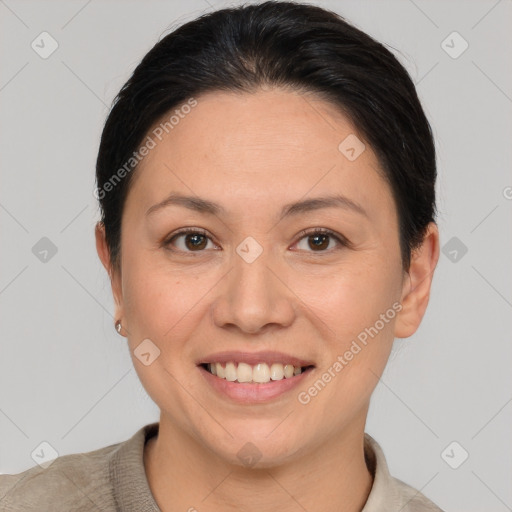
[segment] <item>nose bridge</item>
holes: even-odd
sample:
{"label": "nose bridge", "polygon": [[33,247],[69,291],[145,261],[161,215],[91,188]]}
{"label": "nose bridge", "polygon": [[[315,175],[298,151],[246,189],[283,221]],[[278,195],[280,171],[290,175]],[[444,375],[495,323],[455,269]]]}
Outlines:
{"label": "nose bridge", "polygon": [[274,268],[280,266],[273,263],[272,251],[265,248],[252,237],[248,237],[239,244],[232,256],[232,270],[226,275],[227,280],[213,312],[214,320],[217,325],[235,324],[242,330],[248,332],[256,332],[268,324],[290,325],[294,312],[291,300],[292,294],[287,292],[286,287],[276,275]]}
{"label": "nose bridge", "polygon": [[237,294],[239,300],[245,300],[249,297],[249,302],[258,302],[263,306],[264,302],[271,301],[274,287],[272,281],[275,277],[268,267],[272,264],[270,255],[268,250],[260,253],[255,257],[254,250],[250,249],[246,255],[247,259],[239,254],[240,251],[237,248],[237,254],[233,259],[234,268],[231,293]]}

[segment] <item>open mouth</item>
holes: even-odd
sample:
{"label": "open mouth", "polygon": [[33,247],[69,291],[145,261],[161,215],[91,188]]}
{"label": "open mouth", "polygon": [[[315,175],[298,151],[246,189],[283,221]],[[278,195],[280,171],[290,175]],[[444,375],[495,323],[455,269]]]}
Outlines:
{"label": "open mouth", "polygon": [[289,379],[311,370],[315,365],[303,366],[295,366],[288,364],[274,363],[270,365],[263,363],[252,365],[244,363],[228,362],[226,363],[203,363],[199,365],[207,371],[218,378],[237,383],[255,384],[259,383],[263,384],[268,382]]}

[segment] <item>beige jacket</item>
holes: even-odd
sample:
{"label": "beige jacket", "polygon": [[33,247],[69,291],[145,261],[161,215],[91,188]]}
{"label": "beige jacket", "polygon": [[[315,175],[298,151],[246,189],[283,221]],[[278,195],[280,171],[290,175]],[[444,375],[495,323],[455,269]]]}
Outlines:
{"label": "beige jacket", "polygon": [[[36,466],[16,475],[0,475],[0,512],[83,512],[87,511],[110,512],[161,512],[154,499],[147,481],[143,461],[143,451],[146,440],[158,433],[159,422],[146,425],[139,430],[128,440],[86,453],[71,454],[58,457],[47,467]],[[373,486],[362,512],[444,512],[422,494],[406,484],[390,475],[384,455],[379,445],[369,434],[365,433],[365,453],[368,465],[374,476]]]}

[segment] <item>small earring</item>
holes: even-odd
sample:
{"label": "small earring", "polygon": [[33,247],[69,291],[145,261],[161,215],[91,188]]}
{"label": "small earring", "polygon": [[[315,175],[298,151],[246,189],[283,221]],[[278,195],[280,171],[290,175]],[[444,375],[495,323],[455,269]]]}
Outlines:
{"label": "small earring", "polygon": [[121,331],[121,327],[122,329],[121,322],[119,321],[117,321],[115,325],[116,332],[117,331],[120,335]]}

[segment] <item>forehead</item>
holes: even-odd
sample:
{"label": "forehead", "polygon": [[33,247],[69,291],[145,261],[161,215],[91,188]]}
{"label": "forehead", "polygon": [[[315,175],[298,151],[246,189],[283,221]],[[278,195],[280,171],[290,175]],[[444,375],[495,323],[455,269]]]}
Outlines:
{"label": "forehead", "polygon": [[[148,133],[155,143],[154,147],[136,169],[129,196],[135,196],[140,206],[150,207],[173,191],[199,196],[226,205],[261,212],[261,205],[289,203],[303,197],[339,193],[365,204],[376,213],[393,208],[391,193],[385,180],[381,177],[377,158],[347,117],[333,105],[312,94],[306,94],[280,89],[272,89],[249,93],[213,92],[195,98],[197,105],[174,117],[173,124],[167,123],[172,113],[166,114]],[[354,153],[346,153],[347,144],[355,149],[357,158],[353,159]]]}

